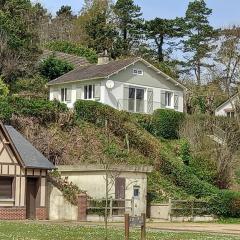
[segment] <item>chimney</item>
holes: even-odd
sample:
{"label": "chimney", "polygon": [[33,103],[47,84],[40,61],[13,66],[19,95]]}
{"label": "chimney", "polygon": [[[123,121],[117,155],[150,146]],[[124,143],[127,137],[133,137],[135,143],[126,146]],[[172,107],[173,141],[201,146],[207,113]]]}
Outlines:
{"label": "chimney", "polygon": [[107,50],[105,50],[104,53],[99,54],[98,61],[98,65],[108,64],[110,61],[110,60]]}

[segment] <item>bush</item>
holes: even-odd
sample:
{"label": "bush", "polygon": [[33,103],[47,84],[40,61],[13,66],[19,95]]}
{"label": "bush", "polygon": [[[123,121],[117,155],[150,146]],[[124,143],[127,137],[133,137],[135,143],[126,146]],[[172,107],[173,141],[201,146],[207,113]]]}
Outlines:
{"label": "bush", "polygon": [[239,219],[240,215],[240,194],[239,192],[235,192],[228,190],[222,190],[210,198],[209,205],[210,203],[210,209],[213,214],[224,217],[234,217],[232,218],[238,217]]}
{"label": "bush", "polygon": [[41,62],[39,68],[39,70],[42,75],[50,80],[56,79],[57,78],[66,73],[70,71],[74,68],[72,64],[71,64],[66,61],[61,60],[54,57],[55,56],[51,56]]}
{"label": "bush", "polygon": [[97,53],[93,50],[85,47],[78,44],[73,43],[66,41],[51,41],[53,42],[49,42],[46,46],[49,50],[62,52],[75,55],[86,58],[90,63],[96,63],[97,61]]}
{"label": "bush", "polygon": [[178,132],[183,121],[185,116],[184,113],[178,112],[173,110],[159,109],[160,110],[156,110],[153,114],[152,125],[153,123],[154,132],[156,136],[165,138],[166,139],[175,139],[179,138],[179,134]]}
{"label": "bush", "polygon": [[47,79],[39,75],[36,75],[27,77],[21,78],[19,78],[11,84],[11,92],[16,94],[22,94],[30,96],[34,96],[46,98],[48,94],[48,90],[46,86],[46,85],[48,81]]}
{"label": "bush", "polygon": [[8,85],[6,85],[3,81],[1,77],[0,78],[0,96],[6,97],[9,93],[9,90]]}
{"label": "bush", "polygon": [[21,97],[11,96],[12,97],[0,98],[0,119],[6,122],[9,122],[13,114],[39,118],[38,119],[42,122],[45,123],[45,122],[56,121],[59,116],[60,112],[66,112],[67,108],[65,104],[62,104],[56,101],[43,100],[27,99]]}

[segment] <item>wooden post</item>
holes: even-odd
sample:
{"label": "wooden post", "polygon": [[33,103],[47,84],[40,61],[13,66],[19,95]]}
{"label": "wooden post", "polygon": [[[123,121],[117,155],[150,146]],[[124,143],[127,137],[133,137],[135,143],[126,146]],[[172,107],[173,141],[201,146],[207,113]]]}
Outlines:
{"label": "wooden post", "polygon": [[114,199],[110,198],[110,208],[109,212],[110,210],[109,215],[110,219],[112,219],[113,215],[113,200]]}
{"label": "wooden post", "polygon": [[125,240],[129,240],[129,223],[130,225],[129,220],[129,214],[125,214],[124,217],[125,215]]}
{"label": "wooden post", "polygon": [[146,240],[146,215],[147,214],[143,213],[141,215],[143,222],[142,226],[141,227],[141,240]]}
{"label": "wooden post", "polygon": [[169,200],[169,209],[168,216],[170,223],[172,220],[171,216],[172,206],[172,201],[170,197]]}

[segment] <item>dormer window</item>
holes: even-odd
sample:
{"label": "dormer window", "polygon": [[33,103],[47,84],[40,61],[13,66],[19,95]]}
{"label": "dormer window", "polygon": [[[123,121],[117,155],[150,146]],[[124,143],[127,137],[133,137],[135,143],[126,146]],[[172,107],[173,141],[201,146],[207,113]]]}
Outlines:
{"label": "dormer window", "polygon": [[133,69],[133,75],[138,75],[143,76],[143,70],[141,69]]}

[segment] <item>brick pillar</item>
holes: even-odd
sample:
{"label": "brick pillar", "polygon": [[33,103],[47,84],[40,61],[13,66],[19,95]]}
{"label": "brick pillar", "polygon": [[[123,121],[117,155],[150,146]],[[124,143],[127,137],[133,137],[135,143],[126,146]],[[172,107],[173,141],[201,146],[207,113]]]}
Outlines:
{"label": "brick pillar", "polygon": [[86,221],[87,219],[87,195],[84,193],[82,193],[78,195],[78,221]]}

